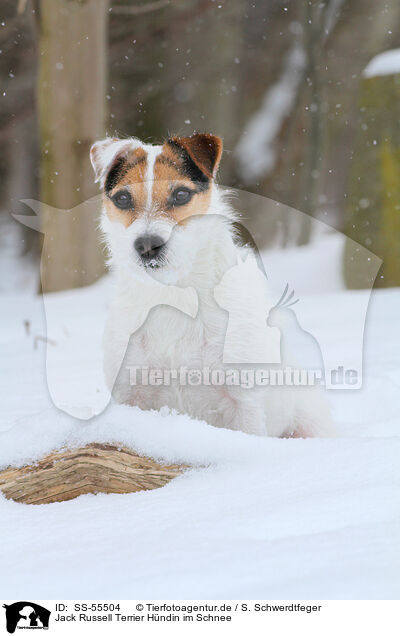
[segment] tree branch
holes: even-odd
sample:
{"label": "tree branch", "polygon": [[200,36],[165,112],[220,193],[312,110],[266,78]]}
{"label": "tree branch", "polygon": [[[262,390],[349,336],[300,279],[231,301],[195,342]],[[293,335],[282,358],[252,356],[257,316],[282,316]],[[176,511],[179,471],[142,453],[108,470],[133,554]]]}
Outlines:
{"label": "tree branch", "polygon": [[118,5],[112,7],[112,14],[127,15],[140,15],[148,13],[165,7],[171,4],[171,0],[156,0],[143,5],[126,6]]}

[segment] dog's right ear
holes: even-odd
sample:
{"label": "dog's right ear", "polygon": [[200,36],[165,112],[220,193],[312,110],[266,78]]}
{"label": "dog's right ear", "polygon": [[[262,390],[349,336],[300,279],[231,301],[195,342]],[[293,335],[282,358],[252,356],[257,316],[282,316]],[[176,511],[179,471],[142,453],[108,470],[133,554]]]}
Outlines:
{"label": "dog's right ear", "polygon": [[132,138],[123,140],[116,138],[107,138],[96,142],[91,146],[90,153],[90,157],[95,175],[95,183],[99,182],[103,188],[107,175],[116,163],[128,155],[130,151],[138,147],[139,143],[138,140]]}

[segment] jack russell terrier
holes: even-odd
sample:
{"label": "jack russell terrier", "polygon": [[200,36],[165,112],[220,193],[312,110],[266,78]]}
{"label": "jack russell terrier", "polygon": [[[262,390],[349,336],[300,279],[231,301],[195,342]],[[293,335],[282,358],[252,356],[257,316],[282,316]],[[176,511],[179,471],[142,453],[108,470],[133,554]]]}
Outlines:
{"label": "jack russell terrier", "polygon": [[[317,386],[243,386],[234,381],[216,382],[180,381],[176,375],[166,381],[162,370],[185,369],[195,375],[199,369],[215,371],[227,369],[224,348],[230,314],[223,307],[234,307],[241,327],[229,329],[230,360],[244,371],[252,360],[259,369],[259,352],[266,349],[267,322],[259,319],[260,299],[268,304],[268,289],[261,293],[259,276],[254,276],[254,257],[248,248],[239,246],[234,228],[235,214],[215,180],[222,153],[222,139],[209,134],[195,134],[189,137],[171,137],[161,145],[146,144],[134,138],[122,139],[109,138],[95,143],[90,150],[96,180],[103,190],[103,208],[101,225],[110,254],[109,263],[115,279],[115,290],[104,335],[104,367],[107,384],[116,401],[146,409],[159,409],[165,406],[213,425],[260,435],[281,436],[329,436],[333,434],[329,413],[323,394]],[[229,274],[247,259],[252,260],[253,267],[241,267],[239,276]],[[148,373],[153,370],[153,382],[148,382]],[[142,381],[137,383],[137,372],[140,368]]]}

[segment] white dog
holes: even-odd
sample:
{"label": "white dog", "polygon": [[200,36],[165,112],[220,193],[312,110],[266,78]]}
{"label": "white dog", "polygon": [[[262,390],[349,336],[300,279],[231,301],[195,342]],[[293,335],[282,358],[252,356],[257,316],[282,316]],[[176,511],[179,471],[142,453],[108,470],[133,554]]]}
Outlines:
{"label": "white dog", "polygon": [[[222,307],[236,305],[241,327],[235,343],[235,330],[230,329],[230,344],[234,347],[233,360],[256,360],[259,349],[265,349],[264,334],[260,333],[260,318],[254,314],[257,303],[251,301],[261,292],[250,279],[243,290],[243,280],[234,276],[225,276],[223,288],[218,287],[228,270],[235,267],[241,259],[245,260],[248,249],[238,247],[233,228],[234,214],[214,180],[222,153],[222,140],[213,135],[196,134],[190,137],[175,137],[158,146],[145,144],[134,138],[121,140],[108,138],[92,145],[91,158],[96,177],[103,190],[102,228],[110,251],[110,264],[115,276],[115,291],[104,336],[106,381],[117,401],[147,409],[157,409],[166,406],[217,426],[263,435],[286,436],[331,435],[329,413],[322,395],[316,387],[256,386],[249,389],[229,382],[217,386],[211,382],[194,383],[182,382],[180,377],[166,381],[162,370],[186,369],[195,375],[199,369],[219,370],[227,368],[223,363],[224,347],[229,315]],[[142,371],[154,370],[153,382],[149,383]]]}

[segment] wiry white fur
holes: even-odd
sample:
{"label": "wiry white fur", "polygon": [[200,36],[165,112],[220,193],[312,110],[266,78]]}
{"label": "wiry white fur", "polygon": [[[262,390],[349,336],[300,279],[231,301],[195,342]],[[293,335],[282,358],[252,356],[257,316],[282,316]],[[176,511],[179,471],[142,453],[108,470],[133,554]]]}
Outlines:
{"label": "wiry white fur", "polygon": [[162,145],[156,146],[146,145],[147,159],[146,183],[147,191],[147,209],[148,213],[151,209],[152,201],[152,193],[154,182],[154,168],[156,157],[161,153],[162,149]]}
{"label": "wiry white fur", "polygon": [[[211,200],[207,215],[194,217],[184,226],[176,225],[153,206],[127,228],[103,215],[102,226],[111,254],[110,264],[115,278],[115,290],[104,335],[104,365],[107,382],[116,400],[146,409],[158,409],[166,405],[216,426],[263,435],[331,435],[329,413],[322,395],[315,387],[257,387],[250,389],[232,386],[180,386],[176,382],[168,386],[130,386],[129,367],[146,367],[155,369],[202,368],[224,368],[222,360],[228,315],[216,302],[214,292],[227,270],[237,265],[238,256],[247,252],[235,244],[232,223],[234,214],[218,186],[212,183]],[[133,248],[134,239],[145,232],[161,235],[168,243],[165,266],[150,272],[137,261]],[[197,290],[199,304],[196,317],[180,296],[187,286]],[[157,289],[160,282],[170,286],[171,295],[168,304],[161,305]],[[254,328],[256,317],[252,314],[251,305],[240,308],[250,333]],[[140,328],[136,330],[138,312],[144,308],[152,307]],[[242,290],[234,288],[234,278],[230,289],[226,292],[230,298],[240,298]],[[248,343],[237,342],[237,352],[242,346],[248,360]]]}

